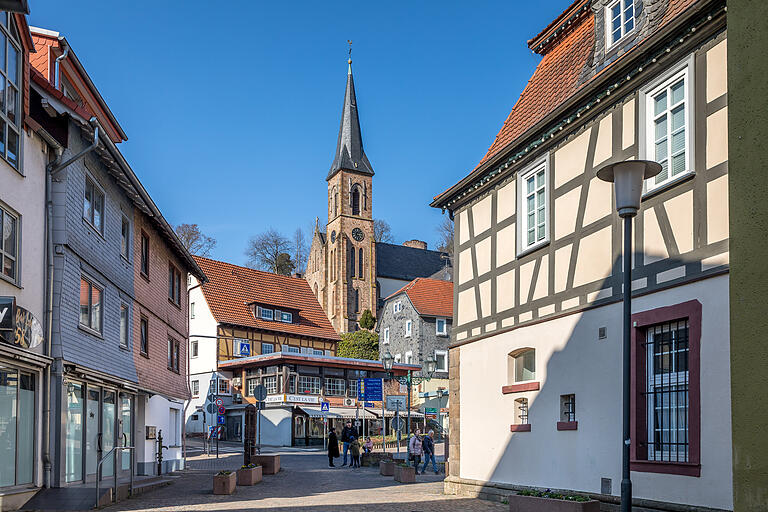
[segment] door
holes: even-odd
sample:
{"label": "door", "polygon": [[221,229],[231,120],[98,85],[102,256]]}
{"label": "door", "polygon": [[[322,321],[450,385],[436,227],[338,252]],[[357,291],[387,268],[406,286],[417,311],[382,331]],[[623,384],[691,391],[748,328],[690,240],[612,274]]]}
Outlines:
{"label": "door", "polygon": [[[102,457],[109,453],[116,444],[116,392],[104,389],[102,395],[102,434],[101,439]],[[101,476],[105,478],[113,476],[115,456],[110,456],[102,465]]]}
{"label": "door", "polygon": [[[134,446],[132,437],[133,399],[133,395],[125,393],[120,393],[119,433],[119,446]],[[120,461],[119,466],[119,476],[130,476],[132,457],[135,457],[133,450],[121,450],[118,457]]]}
{"label": "door", "polygon": [[86,393],[85,446],[86,472],[86,480],[95,482],[98,462],[103,456],[100,424],[101,422],[101,388],[88,386]]}

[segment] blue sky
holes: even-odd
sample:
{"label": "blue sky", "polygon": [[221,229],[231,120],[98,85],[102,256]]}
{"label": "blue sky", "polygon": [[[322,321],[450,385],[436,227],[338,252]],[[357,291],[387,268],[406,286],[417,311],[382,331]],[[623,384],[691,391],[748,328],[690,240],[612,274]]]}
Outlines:
{"label": "blue sky", "polygon": [[61,32],[69,41],[130,138],[120,148],[170,223],[196,223],[219,243],[211,256],[243,265],[248,238],[271,227],[290,235],[298,226],[309,230],[316,216],[325,224],[326,200],[325,176],[333,159],[346,79],[347,38],[353,40],[353,67],[365,149],[374,169],[373,216],[390,222],[397,243],[415,237],[435,246],[441,214],[428,206],[431,198],[465,176],[480,161],[540,59],[525,44],[570,4],[570,0],[474,2],[266,2],[136,1],[130,2],[30,0],[30,24]]}

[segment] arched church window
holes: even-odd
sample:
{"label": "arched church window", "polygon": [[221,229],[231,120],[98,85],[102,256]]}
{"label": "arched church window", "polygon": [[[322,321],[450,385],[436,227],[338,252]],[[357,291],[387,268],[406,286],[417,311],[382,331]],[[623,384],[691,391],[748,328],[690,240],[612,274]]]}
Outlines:
{"label": "arched church window", "polygon": [[332,197],[333,207],[332,211],[334,216],[338,215],[338,193],[337,188],[335,185],[332,190]]}
{"label": "arched church window", "polygon": [[359,185],[355,184],[352,188],[351,195],[351,199],[352,215],[359,215],[360,213],[361,194]]}
{"label": "arched church window", "polygon": [[359,264],[358,273],[358,277],[363,278],[364,276],[364,270],[363,253],[363,249],[361,248],[359,249],[358,266]]}
{"label": "arched church window", "polygon": [[355,313],[358,313],[360,308],[359,294],[359,290],[357,289],[355,289],[355,293],[354,297],[355,303]]}
{"label": "arched church window", "polygon": [[350,251],[350,267],[351,277],[355,277],[355,249],[353,246]]}

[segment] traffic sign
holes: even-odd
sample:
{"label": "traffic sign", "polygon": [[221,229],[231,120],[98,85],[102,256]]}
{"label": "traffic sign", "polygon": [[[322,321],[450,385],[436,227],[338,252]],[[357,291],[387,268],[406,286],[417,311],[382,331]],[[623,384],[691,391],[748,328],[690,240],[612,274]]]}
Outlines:
{"label": "traffic sign", "polygon": [[225,423],[225,416],[219,415],[217,418],[217,424],[222,425],[226,424]]}
{"label": "traffic sign", "polygon": [[321,405],[321,412],[329,412],[329,406],[330,406],[329,402],[322,402]]}
{"label": "traffic sign", "polygon": [[401,417],[397,416],[395,416],[392,421],[391,427],[398,431],[399,431],[403,430],[405,426],[405,422]]}
{"label": "traffic sign", "polygon": [[359,427],[361,425],[361,421],[356,419],[354,423],[355,427]]}
{"label": "traffic sign", "polygon": [[218,409],[218,415],[225,415],[226,412],[225,407],[221,406],[219,406]]}
{"label": "traffic sign", "polygon": [[425,408],[425,414],[437,414],[437,408]]}
{"label": "traffic sign", "polygon": [[223,405],[223,400],[221,398],[217,398],[215,401],[216,406],[220,407],[221,406]]}
{"label": "traffic sign", "polygon": [[374,406],[374,403],[372,402],[364,402],[364,407],[371,408],[375,407]]}
{"label": "traffic sign", "polygon": [[207,403],[206,409],[207,413],[212,414],[214,414],[216,411],[216,407],[213,403],[209,403],[208,405]]}
{"label": "traffic sign", "polygon": [[258,401],[264,401],[267,396],[267,390],[265,386],[260,384],[260,385],[255,386],[252,393],[254,398]]}
{"label": "traffic sign", "polygon": [[407,399],[405,395],[388,395],[386,398],[386,408],[390,410],[394,410],[398,409],[405,410],[407,406],[406,401]]}

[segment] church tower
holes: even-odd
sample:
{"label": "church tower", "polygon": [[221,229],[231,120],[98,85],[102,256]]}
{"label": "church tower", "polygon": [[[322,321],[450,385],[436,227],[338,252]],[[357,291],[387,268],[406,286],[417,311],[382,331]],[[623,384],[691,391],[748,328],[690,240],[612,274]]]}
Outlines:
{"label": "church tower", "polygon": [[350,58],[341,120],[335,156],[327,177],[328,219],[325,236],[325,269],[323,305],[331,322],[338,332],[357,331],[359,318],[366,309],[376,314],[376,260],[372,210],[372,179],[374,171],[364,151],[358,115],[354,83]]}

